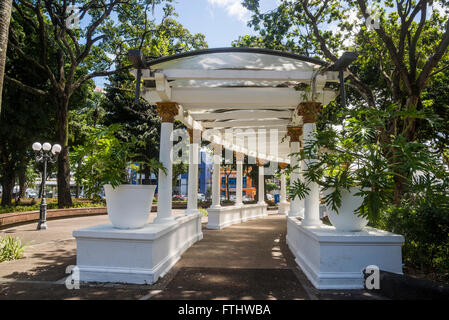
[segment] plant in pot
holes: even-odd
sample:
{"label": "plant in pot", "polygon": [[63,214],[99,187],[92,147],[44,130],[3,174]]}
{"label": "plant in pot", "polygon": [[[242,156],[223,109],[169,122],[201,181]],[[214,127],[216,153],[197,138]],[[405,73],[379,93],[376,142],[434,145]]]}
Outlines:
{"label": "plant in pot", "polygon": [[159,170],[166,170],[160,162],[154,159],[147,159],[136,151],[140,149],[143,143],[133,137],[128,141],[123,141],[117,137],[121,126],[117,125],[112,125],[108,127],[95,128],[87,135],[86,143],[76,148],[72,154],[73,162],[78,164],[75,170],[75,177],[78,183],[84,186],[85,193],[91,197],[98,197],[104,187],[108,216],[114,227],[122,229],[134,229],[143,227],[148,220],[156,187],[155,185],[143,185],[131,184],[133,173],[139,172],[141,168],[145,168],[145,172],[155,173]]}
{"label": "plant in pot", "polygon": [[369,129],[362,129],[350,127],[337,132],[333,127],[318,131],[316,135],[317,139],[305,146],[303,151],[294,155],[305,161],[314,160],[309,162],[308,168],[303,171],[304,181],[295,181],[290,191],[290,195],[292,199],[297,196],[301,199],[306,197],[309,191],[308,182],[315,182],[319,184],[324,195],[324,202],[326,206],[329,219],[333,226],[340,231],[361,231],[370,221],[374,222],[378,219],[381,209],[390,202],[388,192],[384,192],[388,187],[390,175],[388,166],[381,155],[381,145],[373,139]]}

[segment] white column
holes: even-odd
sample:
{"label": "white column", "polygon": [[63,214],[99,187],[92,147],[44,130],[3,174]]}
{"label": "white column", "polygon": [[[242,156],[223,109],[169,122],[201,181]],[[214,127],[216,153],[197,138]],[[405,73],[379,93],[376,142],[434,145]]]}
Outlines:
{"label": "white column", "polygon": [[280,203],[285,203],[287,202],[286,197],[286,179],[285,170],[282,170],[281,175],[281,180],[280,197]]}
{"label": "white column", "polygon": [[265,179],[264,174],[264,167],[261,162],[258,161],[258,204],[264,204],[265,202],[264,179]]}
{"label": "white column", "polygon": [[[290,155],[290,163],[292,167],[299,166],[291,172],[290,179],[290,186],[293,187],[295,181],[300,181],[301,176],[297,152],[298,154],[300,151],[300,141],[291,141],[290,144],[290,152],[297,155]],[[300,200],[297,196],[296,198],[290,200],[290,205],[289,216],[296,217],[303,217],[304,213],[304,199]]]}
{"label": "white column", "polygon": [[220,165],[222,156],[222,146],[218,144],[214,144],[213,148],[214,152],[213,163],[212,188],[212,201],[211,208],[221,208],[220,201],[221,178],[220,169]]}
{"label": "white column", "polygon": [[243,180],[243,163],[244,155],[241,153],[236,153],[236,170],[237,168],[236,177],[236,201],[235,205],[238,206],[242,206],[243,204],[242,198]]}
{"label": "white column", "polygon": [[278,205],[278,213],[283,215],[288,214],[288,213],[290,206],[288,202],[287,201],[286,180],[286,169],[288,165],[285,163],[279,163],[279,166],[281,170],[280,173],[281,174],[280,179],[281,183],[280,192],[280,201]]}
{"label": "white column", "polygon": [[[317,226],[322,224],[319,213],[320,199],[320,192],[319,185],[315,182],[309,182],[308,186],[310,190],[309,194],[306,197],[304,203],[305,210],[304,213],[304,218],[301,225],[310,226]],[[315,123],[304,123],[304,145],[306,146],[315,140],[315,135],[316,127]],[[315,159],[306,159],[304,162],[304,169],[307,170],[308,166],[316,161]]]}
{"label": "white column", "polygon": [[158,180],[158,207],[157,216],[154,221],[154,223],[161,223],[174,221],[174,217],[172,215],[172,162],[173,144],[171,140],[172,136],[174,116],[178,113],[177,105],[173,103],[164,103],[162,104],[158,104],[157,109],[158,112],[162,117],[160,140],[160,161],[166,169],[166,173],[159,169]]}
{"label": "white column", "polygon": [[198,197],[198,175],[199,153],[199,145],[200,131],[191,129],[193,130],[189,130],[190,139],[189,152],[189,160],[188,183],[188,196],[187,209],[184,214],[195,214],[199,212],[197,207]]}

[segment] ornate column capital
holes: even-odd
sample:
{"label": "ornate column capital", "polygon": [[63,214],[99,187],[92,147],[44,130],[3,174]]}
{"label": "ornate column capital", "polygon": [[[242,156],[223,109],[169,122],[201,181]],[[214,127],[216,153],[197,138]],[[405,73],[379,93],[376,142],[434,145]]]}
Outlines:
{"label": "ornate column capital", "polygon": [[321,110],[322,106],[321,103],[317,102],[303,102],[298,105],[297,110],[299,116],[302,116],[304,124],[309,123],[315,123],[316,121],[317,116]]}
{"label": "ornate column capital", "polygon": [[291,126],[287,127],[287,134],[290,138],[290,142],[300,142],[301,140],[301,138],[300,138],[303,134],[303,130],[302,126]]}
{"label": "ornate column capital", "polygon": [[162,118],[162,122],[166,122],[173,123],[174,121],[174,117],[179,114],[178,113],[178,104],[174,102],[158,102],[157,105],[157,112]]}
{"label": "ornate column capital", "polygon": [[257,166],[264,166],[266,162],[265,160],[258,158],[256,158],[256,162]]}
{"label": "ornate column capital", "polygon": [[278,164],[281,170],[285,170],[288,166],[288,164],[283,162],[282,162],[278,163]]}

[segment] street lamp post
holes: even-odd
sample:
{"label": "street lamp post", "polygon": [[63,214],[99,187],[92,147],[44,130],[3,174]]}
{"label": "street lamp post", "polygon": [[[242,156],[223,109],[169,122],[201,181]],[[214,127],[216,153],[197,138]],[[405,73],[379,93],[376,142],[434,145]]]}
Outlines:
{"label": "street lamp post", "polygon": [[35,153],[35,158],[37,163],[43,163],[42,179],[41,188],[41,200],[39,221],[38,223],[37,230],[47,230],[46,217],[47,210],[46,197],[46,186],[47,164],[48,162],[55,163],[60,152],[62,148],[59,144],[52,145],[49,143],[44,143],[42,146],[39,142],[35,142],[32,146],[32,148]]}

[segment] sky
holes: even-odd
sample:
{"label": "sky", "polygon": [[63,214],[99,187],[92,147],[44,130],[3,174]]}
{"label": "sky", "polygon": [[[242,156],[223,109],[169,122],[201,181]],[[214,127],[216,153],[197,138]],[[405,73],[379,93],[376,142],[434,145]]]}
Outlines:
{"label": "sky", "polygon": [[[209,48],[230,47],[232,42],[241,36],[247,34],[255,34],[253,29],[246,27],[251,14],[241,4],[242,0],[175,0],[174,7],[178,15],[175,19],[192,33],[201,33],[205,35]],[[261,10],[264,12],[276,8],[278,0],[260,0]],[[156,19],[156,23],[160,22],[162,15],[162,5],[155,8],[154,15]],[[97,87],[105,87],[106,77],[98,77],[94,79]]]}
{"label": "sky", "polygon": [[[237,40],[239,36],[247,34],[255,34],[252,30],[246,26],[251,14],[241,5],[241,0],[178,0],[174,7],[179,15],[177,20],[192,33],[203,33],[210,48],[223,47],[227,47],[231,46],[232,41]],[[278,0],[261,0],[261,7],[263,11],[275,9]]]}
{"label": "sky", "polygon": [[[247,34],[253,35],[257,34],[250,28],[246,26],[250,18],[250,13],[241,4],[242,0],[174,0],[173,4],[178,15],[176,19],[179,22],[192,33],[201,33],[205,35],[209,48],[230,47],[232,42],[241,36]],[[260,0],[261,11],[266,12],[275,9],[280,0]],[[160,22],[162,15],[162,6],[157,6],[154,12],[156,23]],[[104,88],[105,78],[95,78],[96,85]],[[349,14],[349,21],[355,19],[355,10]],[[350,41],[351,37],[347,37],[345,44]],[[443,12],[443,8],[436,7]]]}

